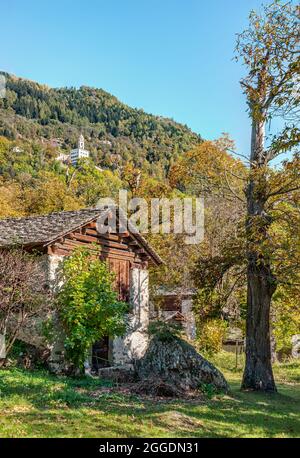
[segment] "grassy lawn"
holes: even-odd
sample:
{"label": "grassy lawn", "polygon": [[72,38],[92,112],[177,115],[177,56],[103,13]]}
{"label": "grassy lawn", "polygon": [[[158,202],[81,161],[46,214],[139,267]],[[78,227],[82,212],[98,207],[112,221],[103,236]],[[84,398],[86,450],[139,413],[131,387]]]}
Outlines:
{"label": "grassy lawn", "polygon": [[0,370],[0,437],[181,437],[300,437],[300,361],[276,365],[275,370],[279,393],[275,395],[239,392],[241,369],[235,370],[233,355],[223,353],[215,357],[215,362],[230,382],[231,391],[230,395],[220,395],[201,401],[169,401],[155,402],[128,395],[97,390],[106,383],[91,379],[69,379],[61,377],[54,377],[44,372],[28,372],[17,369]]}

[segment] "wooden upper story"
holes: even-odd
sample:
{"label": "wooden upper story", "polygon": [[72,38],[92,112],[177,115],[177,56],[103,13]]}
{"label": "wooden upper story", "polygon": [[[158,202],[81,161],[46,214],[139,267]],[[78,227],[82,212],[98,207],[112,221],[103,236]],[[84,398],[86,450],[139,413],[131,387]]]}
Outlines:
{"label": "wooden upper story", "polygon": [[[163,261],[145,239],[129,225],[129,229],[120,231],[120,217],[118,207],[103,209],[89,209],[67,212],[61,212],[26,218],[12,218],[0,220],[0,245],[2,249],[14,246],[19,246],[28,250],[34,250],[52,256],[69,256],[77,246],[83,246],[95,250],[95,255],[107,262],[116,276],[116,288],[119,293],[119,297],[128,300],[130,277],[130,270],[134,268],[147,269],[149,264],[160,265]],[[112,211],[116,211],[117,218],[115,232],[102,233],[99,229],[99,218],[103,221],[111,217]]]}

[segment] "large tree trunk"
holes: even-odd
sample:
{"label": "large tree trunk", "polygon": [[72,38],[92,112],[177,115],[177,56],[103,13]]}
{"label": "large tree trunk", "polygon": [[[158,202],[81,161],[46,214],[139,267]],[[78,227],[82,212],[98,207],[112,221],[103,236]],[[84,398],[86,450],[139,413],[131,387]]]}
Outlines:
{"label": "large tree trunk", "polygon": [[268,236],[267,232],[271,221],[265,211],[266,194],[265,177],[262,168],[264,164],[264,123],[254,123],[252,129],[251,160],[251,177],[247,192],[248,213],[246,226],[248,258],[247,281],[247,311],[246,334],[246,363],[243,377],[242,388],[266,391],[276,391],[272,368],[271,357],[270,322],[270,314],[271,300],[276,288],[276,281],[272,274],[269,260],[263,252],[263,246]]}
{"label": "large tree trunk", "polygon": [[271,357],[270,322],[270,308],[272,296],[275,290],[275,286],[272,282],[272,276],[269,268],[263,265],[256,265],[255,260],[250,260],[248,266],[248,281],[247,304],[246,344],[246,363],[243,377],[242,388],[249,389],[267,391],[276,391],[272,368]]}

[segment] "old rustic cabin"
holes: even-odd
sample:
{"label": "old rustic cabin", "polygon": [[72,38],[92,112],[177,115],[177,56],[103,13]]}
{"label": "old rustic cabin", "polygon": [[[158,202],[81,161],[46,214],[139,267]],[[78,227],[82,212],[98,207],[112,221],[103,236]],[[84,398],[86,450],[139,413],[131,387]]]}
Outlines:
{"label": "old rustic cabin", "polygon": [[168,289],[164,287],[160,287],[153,292],[150,307],[150,319],[154,321],[158,319],[166,322],[175,323],[182,326],[187,338],[190,340],[195,340],[196,336],[196,325],[193,310],[193,298],[195,294],[195,289],[179,288]]}
{"label": "old rustic cabin", "polygon": [[[76,211],[68,211],[33,217],[4,219],[0,221],[0,247],[7,248],[16,245],[22,246],[27,250],[35,250],[41,255],[41,265],[45,272],[49,287],[54,288],[57,278],[57,270],[64,257],[70,255],[76,247],[97,245],[99,258],[107,261],[111,269],[116,275],[115,287],[121,300],[130,301],[133,310],[130,316],[128,331],[125,337],[112,339],[108,336],[100,342],[95,342],[91,358],[94,370],[107,365],[124,365],[132,363],[134,359],[139,358],[148,346],[149,302],[148,267],[151,264],[157,266],[161,264],[162,260],[142,236],[130,227],[127,231],[119,234],[120,215],[118,207],[104,209],[87,209]],[[107,212],[107,218],[111,216],[111,211],[115,211],[117,216],[117,226],[115,232],[103,234],[97,230],[99,218],[103,221],[103,212]],[[51,349],[50,364],[54,370],[58,370],[64,363],[63,339],[59,339]],[[26,336],[26,331],[20,338],[32,344],[36,343],[34,335],[31,330]]]}

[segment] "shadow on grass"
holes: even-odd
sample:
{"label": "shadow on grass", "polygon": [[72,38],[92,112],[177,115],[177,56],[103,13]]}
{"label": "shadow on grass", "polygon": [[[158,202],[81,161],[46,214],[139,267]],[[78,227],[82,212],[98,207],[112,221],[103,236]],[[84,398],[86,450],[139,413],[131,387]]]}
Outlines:
{"label": "shadow on grass", "polygon": [[[14,368],[14,370],[0,371],[0,394],[1,408],[8,412],[8,418],[16,415],[25,429],[24,434],[28,436],[45,437],[131,437],[145,436],[154,437],[239,437],[260,436],[264,437],[287,436],[300,437],[299,403],[300,393],[296,388],[279,385],[280,392],[276,394],[246,393],[239,391],[239,385],[236,381],[231,385],[232,391],[229,395],[219,396],[200,404],[183,400],[171,400],[167,402],[153,402],[133,396],[113,392],[108,393],[100,391],[100,387],[112,385],[107,382],[88,378],[74,379],[63,377],[55,377],[43,372],[25,372]],[[25,401],[32,406],[35,410],[16,408]]]}
{"label": "shadow on grass", "polygon": [[11,370],[0,370],[0,396],[2,401],[17,397],[22,397],[29,401],[35,408],[43,407],[50,402],[59,402],[74,406],[86,402],[90,400],[88,393],[104,386],[108,387],[112,386],[111,382],[87,377],[77,378],[61,377],[53,376],[46,372],[40,371],[24,371],[17,369]]}

